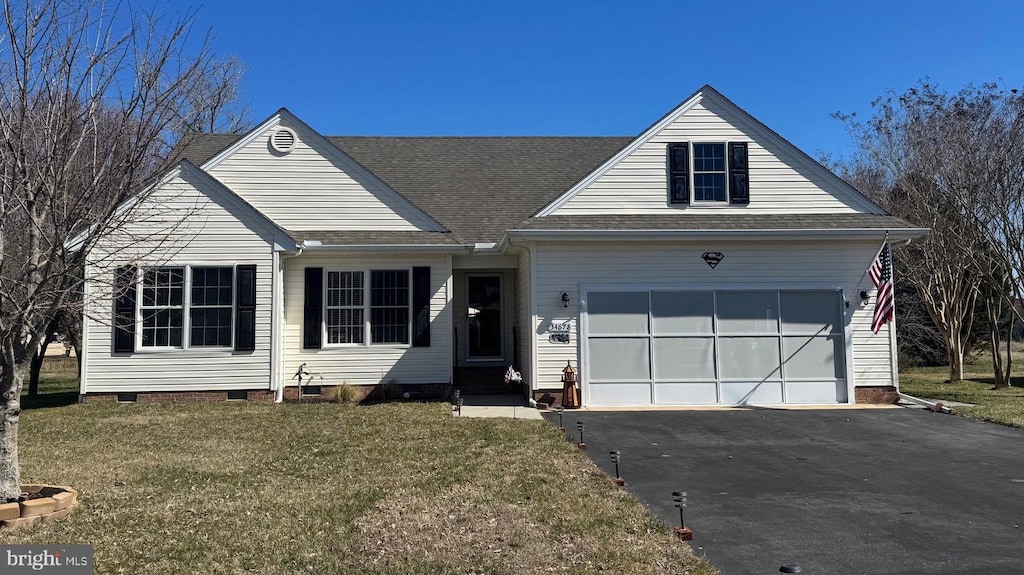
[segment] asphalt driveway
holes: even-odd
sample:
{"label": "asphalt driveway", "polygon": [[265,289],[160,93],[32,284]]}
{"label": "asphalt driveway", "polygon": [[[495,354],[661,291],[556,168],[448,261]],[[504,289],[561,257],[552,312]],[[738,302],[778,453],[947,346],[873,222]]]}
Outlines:
{"label": "asphalt driveway", "polygon": [[[689,493],[686,522],[694,531],[692,546],[728,575],[777,573],[780,564],[798,563],[807,575],[942,574],[1024,574],[1024,431],[916,409],[826,410],[791,410],[753,409],[721,411],[566,412],[565,425],[571,438],[578,438],[575,422],[582,421],[589,455],[611,475],[610,449],[622,451],[621,469],[628,488],[668,524],[678,524],[678,511],[672,506],[671,491],[680,490]],[[547,418],[557,423],[556,413]]]}

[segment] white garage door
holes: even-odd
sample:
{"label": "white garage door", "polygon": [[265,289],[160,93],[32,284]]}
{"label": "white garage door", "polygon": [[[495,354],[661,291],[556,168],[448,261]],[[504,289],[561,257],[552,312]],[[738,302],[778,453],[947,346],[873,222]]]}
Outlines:
{"label": "white garage door", "polygon": [[660,290],[640,291],[588,291],[584,339],[586,380],[585,402],[593,406],[783,404],[826,404],[847,402],[841,296],[838,290],[704,291]]}

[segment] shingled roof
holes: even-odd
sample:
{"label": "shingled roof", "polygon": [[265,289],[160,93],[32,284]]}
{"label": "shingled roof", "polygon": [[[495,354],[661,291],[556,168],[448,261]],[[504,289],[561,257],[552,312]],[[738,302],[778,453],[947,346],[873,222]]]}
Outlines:
{"label": "shingled roof", "polygon": [[[372,137],[327,137],[331,142],[466,242],[497,242],[506,230],[514,227],[548,204],[631,141],[632,137]],[[206,134],[190,136],[179,148],[179,156],[200,165],[237,140],[239,135]]]}
{"label": "shingled roof", "polygon": [[[675,230],[890,229],[914,227],[891,215],[861,214],[765,215],[749,214],[706,215],[681,213],[664,215],[549,216],[537,219],[533,216],[634,139],[629,137],[394,137],[348,136],[326,138],[452,232],[449,236],[426,234],[381,243],[446,243],[458,240],[467,243],[498,241],[509,229],[646,230],[671,229]],[[177,147],[178,156],[200,165],[242,137],[230,134],[192,134]],[[344,233],[332,238],[321,232],[322,241],[342,241]]]}

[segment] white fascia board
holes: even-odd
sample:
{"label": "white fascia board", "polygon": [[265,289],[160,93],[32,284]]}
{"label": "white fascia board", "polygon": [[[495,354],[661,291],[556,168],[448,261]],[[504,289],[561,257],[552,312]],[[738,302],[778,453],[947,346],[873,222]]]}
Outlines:
{"label": "white fascia board", "polygon": [[458,254],[467,254],[471,252],[471,246],[444,244],[351,244],[331,245],[307,241],[301,245],[304,252],[360,253],[435,253]]}
{"label": "white fascia board", "polygon": [[629,144],[577,183],[551,203],[536,213],[535,217],[541,217],[550,215],[562,207],[582,191],[608,172],[649,140],[674,122],[701,100],[705,87],[692,95],[670,112],[643,132]]}
{"label": "white fascia board", "polygon": [[837,229],[817,230],[795,229],[709,230],[510,230],[506,233],[512,243],[529,240],[580,241],[602,240],[607,241],[641,241],[663,239],[707,239],[730,240],[813,240],[818,239],[841,240],[864,240],[873,239],[882,240],[887,237],[891,241],[902,241],[922,237],[928,232],[928,228],[902,228],[891,230],[871,228],[867,229]]}

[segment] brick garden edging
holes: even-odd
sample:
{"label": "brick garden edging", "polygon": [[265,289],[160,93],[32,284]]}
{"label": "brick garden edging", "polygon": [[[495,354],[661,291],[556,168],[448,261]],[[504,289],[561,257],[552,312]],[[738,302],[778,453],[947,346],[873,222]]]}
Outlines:
{"label": "brick garden edging", "polygon": [[72,512],[78,505],[78,491],[70,487],[36,484],[22,485],[22,492],[34,495],[46,490],[47,496],[30,499],[24,501],[0,504],[0,528],[15,528],[36,523],[64,518]]}

